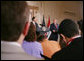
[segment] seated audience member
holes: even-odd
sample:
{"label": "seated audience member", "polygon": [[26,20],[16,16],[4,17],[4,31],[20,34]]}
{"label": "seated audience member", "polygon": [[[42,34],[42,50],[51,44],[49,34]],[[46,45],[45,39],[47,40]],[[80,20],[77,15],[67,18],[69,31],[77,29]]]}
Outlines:
{"label": "seated audience member", "polygon": [[22,1],[1,1],[1,60],[42,60],[42,59],[31,56],[25,53],[23,49],[22,50],[21,45],[25,37],[26,36],[29,29],[30,24],[28,20],[29,19],[28,15],[29,17],[29,11],[28,4],[26,2]]}
{"label": "seated audience member", "polygon": [[80,33],[83,37],[83,20],[81,20],[77,22],[79,26],[80,32]]}
{"label": "seated audience member", "polygon": [[59,32],[60,36],[64,39],[62,40],[66,42],[66,46],[68,46],[55,53],[54,54],[52,57],[52,60],[83,60],[83,39],[79,34],[79,32],[78,27],[76,23],[70,19],[67,19],[63,20],[59,26]]}
{"label": "seated audience member", "polygon": [[[81,20],[77,22],[79,26],[80,33],[83,37],[83,20]],[[60,41],[59,41],[61,48],[62,48],[66,47],[66,43],[64,42],[62,37],[60,35]]]}
{"label": "seated audience member", "polygon": [[40,54],[43,54],[43,50],[41,44],[42,43],[37,42],[36,39],[37,38],[36,33],[36,29],[33,23],[31,23],[30,26],[30,28],[27,36],[26,36],[24,41],[23,42],[22,46],[24,50],[26,53],[39,58],[42,58]]}
{"label": "seated audience member", "polygon": [[44,35],[38,35],[37,41],[41,43],[43,48],[43,55],[49,58],[51,58],[51,57],[53,54],[61,49],[59,43],[55,41],[50,41],[47,39],[46,38]]}

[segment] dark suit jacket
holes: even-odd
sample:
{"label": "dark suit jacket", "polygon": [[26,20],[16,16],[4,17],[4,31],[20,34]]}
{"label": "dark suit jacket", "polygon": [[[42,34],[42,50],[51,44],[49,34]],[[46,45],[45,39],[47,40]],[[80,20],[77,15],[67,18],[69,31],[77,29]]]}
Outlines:
{"label": "dark suit jacket", "polygon": [[[50,37],[49,40],[56,40],[57,41],[58,36],[57,32],[58,32],[58,23],[57,25],[57,29],[55,26],[53,22],[50,26],[50,31],[52,32]],[[55,32],[54,34],[53,30],[57,31]]]}
{"label": "dark suit jacket", "polygon": [[36,26],[36,32],[37,36],[39,34],[44,34],[50,30],[48,29],[45,30],[47,31],[43,31],[41,26],[41,29],[36,22],[35,24]]}
{"label": "dark suit jacket", "polygon": [[74,39],[69,46],[68,46],[64,48],[60,51],[56,53],[52,56],[52,60],[83,60],[83,38],[81,37]]}
{"label": "dark suit jacket", "polygon": [[39,32],[43,30],[37,25],[39,24],[35,23],[36,25],[36,31]]}
{"label": "dark suit jacket", "polygon": [[54,24],[53,22],[50,26],[50,30],[51,30],[53,34],[53,30],[58,31],[58,23],[57,25],[57,29]]}

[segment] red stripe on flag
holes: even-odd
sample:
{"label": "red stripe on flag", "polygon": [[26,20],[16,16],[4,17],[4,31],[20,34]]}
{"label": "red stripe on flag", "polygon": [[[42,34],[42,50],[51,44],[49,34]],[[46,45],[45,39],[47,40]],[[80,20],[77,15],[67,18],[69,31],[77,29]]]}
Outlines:
{"label": "red stripe on flag", "polygon": [[50,25],[50,18],[49,16],[47,27],[51,26]]}

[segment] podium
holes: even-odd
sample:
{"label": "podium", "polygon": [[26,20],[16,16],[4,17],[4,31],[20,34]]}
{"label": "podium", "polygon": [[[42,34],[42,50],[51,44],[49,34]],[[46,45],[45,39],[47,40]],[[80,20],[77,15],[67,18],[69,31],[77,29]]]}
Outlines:
{"label": "podium", "polygon": [[39,32],[41,33],[39,34],[43,35],[48,32],[50,31],[50,29],[44,26],[40,28],[43,30]]}

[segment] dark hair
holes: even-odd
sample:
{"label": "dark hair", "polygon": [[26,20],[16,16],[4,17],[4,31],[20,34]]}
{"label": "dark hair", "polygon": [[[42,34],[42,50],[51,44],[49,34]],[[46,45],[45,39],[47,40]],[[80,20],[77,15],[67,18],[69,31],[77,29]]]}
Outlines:
{"label": "dark hair", "polygon": [[78,27],[76,23],[70,19],[64,19],[59,26],[59,28],[58,33],[61,34],[62,34],[67,37],[70,38],[78,34],[79,34]]}
{"label": "dark hair", "polygon": [[28,20],[28,18],[27,18],[29,14],[29,10],[26,2],[22,1],[1,1],[1,40],[12,41],[17,41],[20,35],[23,30],[26,20]]}
{"label": "dark hair", "polygon": [[81,31],[82,33],[83,31],[83,20],[81,20],[77,22],[79,26],[79,28]]}
{"label": "dark hair", "polygon": [[33,42],[36,41],[37,38],[36,33],[36,29],[33,23],[31,21],[30,27],[28,33],[28,34],[25,38],[25,40],[29,42]]}
{"label": "dark hair", "polygon": [[38,35],[37,40],[38,42],[42,42],[45,38],[46,39],[45,35]]}
{"label": "dark hair", "polygon": [[32,21],[34,21],[35,17],[32,17]]}

